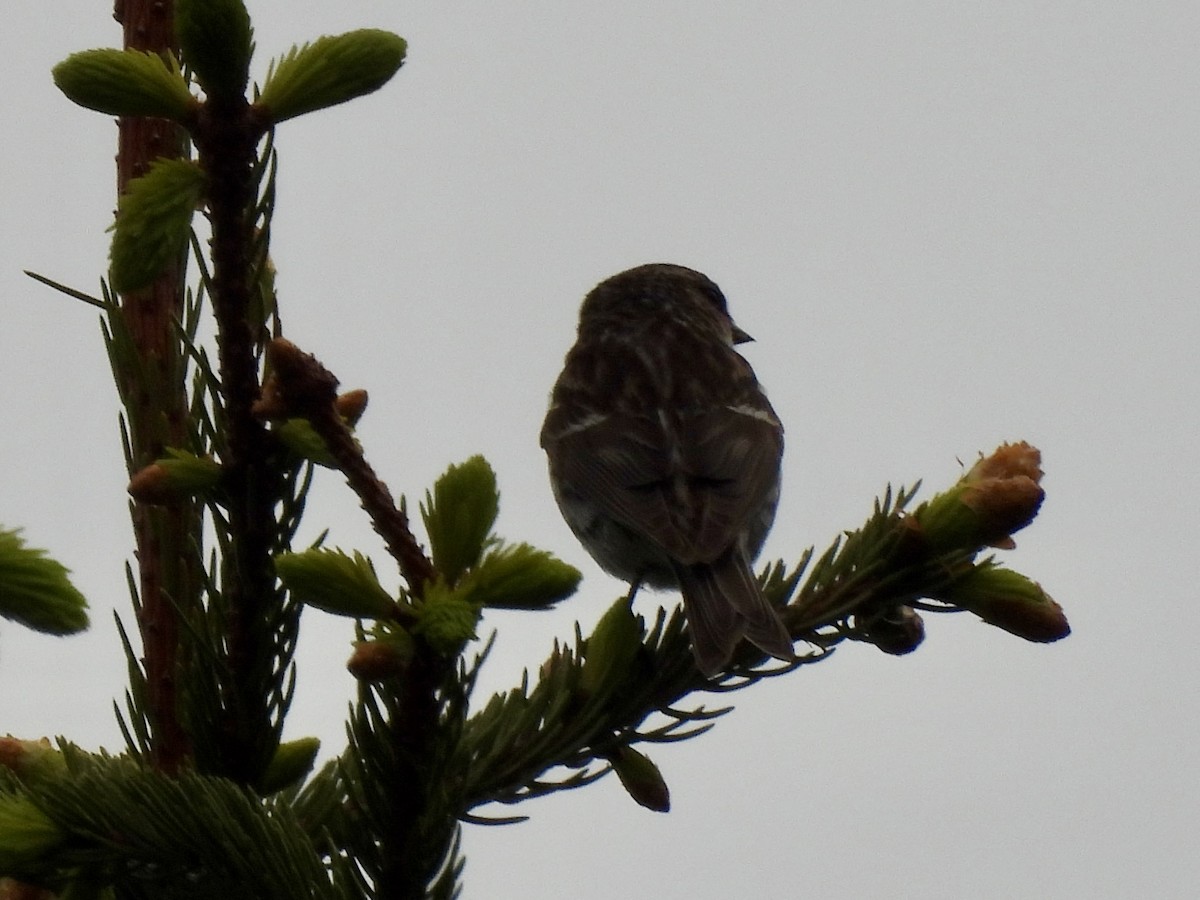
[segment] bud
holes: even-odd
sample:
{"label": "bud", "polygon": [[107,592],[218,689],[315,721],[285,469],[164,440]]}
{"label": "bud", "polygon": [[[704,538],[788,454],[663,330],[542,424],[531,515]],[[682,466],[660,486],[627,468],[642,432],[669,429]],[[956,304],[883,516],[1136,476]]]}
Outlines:
{"label": "bud", "polygon": [[988,545],[1008,549],[1015,546],[1011,535],[1030,523],[1036,515],[1044,498],[1044,492],[1039,483],[1042,476],[1039,450],[1026,443],[1001,445],[990,457],[982,458],[950,489],[918,507],[912,517],[936,553],[957,550],[973,551]]}
{"label": "bud", "polygon": [[127,486],[127,491],[133,499],[139,502],[154,505],[164,505],[179,499],[179,494],[174,490],[167,472],[162,466],[155,463],[143,468],[134,475]]}
{"label": "bud", "polygon": [[856,616],[855,621],[861,632],[863,639],[875,645],[882,651],[890,655],[904,655],[915,651],[924,640],[925,630],[922,618],[912,607],[901,605],[893,608],[880,615],[864,617]]}
{"label": "bud", "polygon": [[15,794],[0,795],[0,872],[16,875],[46,867],[50,864],[52,855],[57,851],[67,837],[51,819],[26,796]]}
{"label": "bud", "polygon": [[670,806],[669,790],[658,767],[646,756],[628,746],[621,746],[608,758],[622,785],[633,799],[641,806],[656,812],[669,812]]}
{"label": "bud", "polygon": [[164,505],[178,500],[204,495],[220,484],[222,473],[221,465],[210,457],[201,457],[177,449],[167,448],[169,455],[142,469],[133,476],[127,488],[128,493],[136,500],[142,503]]}
{"label": "bud", "polygon": [[365,411],[368,404],[368,391],[361,389],[356,389],[340,394],[337,398],[335,405],[338,413],[350,427],[355,427]]}
{"label": "bud", "polygon": [[1041,455],[1038,449],[1027,442],[1019,442],[1014,444],[1004,443],[988,457],[981,456],[964,478],[969,481],[979,482],[988,479],[1006,479],[1025,477],[1039,484],[1044,473],[1041,467]]}
{"label": "bud", "polygon": [[249,78],[249,66],[253,48],[253,33],[249,15],[242,0],[176,0],[174,13],[176,34],[186,61],[209,96],[225,98],[244,95]]}
{"label": "bud", "polygon": [[158,159],[144,175],[131,181],[126,192],[119,199],[117,217],[112,227],[113,237],[110,252],[110,281],[115,292],[125,293],[145,286],[155,279],[170,263],[179,260],[188,243],[192,216],[205,191],[205,177],[199,166],[188,160]]}
{"label": "bud", "polygon": [[475,630],[480,614],[480,607],[469,601],[457,592],[447,588],[441,579],[428,584],[419,611],[419,619],[413,631],[423,637],[434,650],[444,656],[455,656],[467,642],[476,638]]}
{"label": "bud", "polygon": [[406,42],[396,34],[376,29],[364,29],[336,36],[326,36],[291,51],[272,65],[261,93],[255,105],[272,124],[316,110],[336,105],[375,91],[392,78],[403,62],[406,52]]}
{"label": "bud", "polygon": [[469,572],[460,587],[474,604],[495,608],[533,610],[548,608],[574,593],[581,578],[579,570],[559,560],[547,552],[523,543],[514,545],[506,545],[488,552],[480,563]]}
{"label": "bud", "polygon": [[275,559],[276,573],[287,589],[301,602],[336,615],[358,618],[388,619],[396,614],[397,603],[380,585],[369,559],[356,551],[352,557],[339,550],[311,549],[306,551],[279,554]]}
{"label": "bud", "polygon": [[1017,572],[1000,567],[989,561],[975,566],[936,597],[970,611],[986,622],[1027,640],[1037,642],[1053,642],[1070,635],[1070,627],[1061,606],[1049,597],[1040,585]]}
{"label": "bud", "polygon": [[59,780],[67,776],[67,766],[61,751],[52,747],[48,739],[44,738],[36,741],[22,740],[10,736],[0,738],[0,766],[11,770],[23,783],[30,784]]}
{"label": "bud", "polygon": [[[306,418],[290,418],[276,424],[272,430],[288,450],[300,457],[313,463],[328,468],[337,468],[337,463],[324,441]],[[255,413],[261,413],[262,407],[255,408]]]}
{"label": "bud", "polygon": [[429,539],[433,565],[448,585],[456,585],[467,569],[478,563],[498,513],[499,497],[494,471],[483,457],[477,455],[458,465],[452,465],[437,479],[431,493],[427,491],[420,510]]}
{"label": "bud", "polygon": [[351,656],[347,663],[347,669],[357,680],[369,683],[378,683],[399,675],[404,671],[412,657],[414,648],[411,637],[404,632],[397,631],[384,638],[356,642]]}
{"label": "bud", "polygon": [[279,743],[262,779],[260,789],[263,794],[270,794],[299,782],[311,771],[320,748],[320,741],[315,736]]}
{"label": "bud", "polygon": [[17,531],[0,529],[0,616],[14,620],[34,630],[50,634],[61,635],[84,630],[88,625],[85,597],[69,582],[67,569],[56,561],[48,558],[45,551],[25,546]]}
{"label": "bud", "polygon": [[70,100],[83,107],[110,115],[158,117],[183,122],[193,114],[197,103],[181,74],[178,63],[173,56],[133,50],[97,49],[74,53],[53,68],[52,75],[55,84]]}
{"label": "bud", "polygon": [[371,627],[368,639],[357,641],[347,666],[353,676],[363,682],[379,682],[403,673],[414,656],[416,648],[412,635],[403,627],[394,622],[378,621]]}
{"label": "bud", "polygon": [[642,646],[643,624],[640,618],[633,615],[628,597],[621,597],[603,615],[586,642],[581,684],[585,691],[593,695],[612,690],[629,678],[633,671],[633,665]]}
{"label": "bud", "polygon": [[[317,465],[333,469],[338,468],[338,464],[326,443],[307,418],[295,417],[294,396],[289,395],[280,376],[273,373],[266,377],[259,399],[252,405],[252,413],[258,418],[275,422],[273,432],[292,453]],[[335,410],[352,430],[367,406],[367,391],[355,390],[338,396],[334,402]],[[272,343],[277,360],[280,343],[286,344],[294,350],[294,345],[282,340]]]}

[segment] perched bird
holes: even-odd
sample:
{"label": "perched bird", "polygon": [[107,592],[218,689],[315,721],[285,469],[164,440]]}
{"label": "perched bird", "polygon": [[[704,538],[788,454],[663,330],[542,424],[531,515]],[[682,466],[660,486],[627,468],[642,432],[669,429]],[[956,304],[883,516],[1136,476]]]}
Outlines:
{"label": "perched bird", "polygon": [[724,670],[742,636],[775,657],[794,659],[792,641],[776,610],[764,598],[750,566],[773,523],[779,492],[783,429],[748,363],[733,348],[752,339],[731,321],[722,291],[706,275],[678,265],[648,264],[618,274],[597,285],[582,302],[576,344],[568,351],[541,433],[541,445],[547,451],[552,488],[563,517],[600,567],[629,583],[680,589],[698,668],[709,678]]}

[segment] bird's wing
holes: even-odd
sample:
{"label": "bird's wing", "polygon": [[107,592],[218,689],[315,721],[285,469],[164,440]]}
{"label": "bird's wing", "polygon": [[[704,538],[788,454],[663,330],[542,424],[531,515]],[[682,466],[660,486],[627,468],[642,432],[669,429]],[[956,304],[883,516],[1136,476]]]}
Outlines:
{"label": "bird's wing", "polygon": [[682,464],[689,488],[687,531],[695,562],[711,562],[727,550],[768,503],[772,515],[778,496],[780,463],[783,447],[783,430],[768,407],[717,407],[682,419],[680,424]]}
{"label": "bird's wing", "polygon": [[767,498],[773,501],[782,446],[781,428],[767,418],[718,408],[684,417],[666,428],[661,418],[611,414],[543,439],[557,444],[551,463],[554,475],[578,497],[596,504],[605,514],[662,548],[667,555],[683,564],[710,562],[729,548]]}
{"label": "bird's wing", "polygon": [[596,417],[582,427],[575,427],[543,440],[544,445],[555,445],[550,460],[552,475],[576,497],[597,506],[603,515],[614,519],[631,531],[667,548],[679,543],[672,513],[663,489],[669,482],[671,471],[660,428],[644,417],[610,414]]}

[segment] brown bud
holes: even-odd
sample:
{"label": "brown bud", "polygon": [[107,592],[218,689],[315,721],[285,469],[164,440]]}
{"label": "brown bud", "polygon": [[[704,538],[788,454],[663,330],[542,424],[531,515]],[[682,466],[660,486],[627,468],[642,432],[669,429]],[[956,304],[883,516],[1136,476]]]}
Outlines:
{"label": "brown bud", "polygon": [[1028,478],[1038,484],[1043,476],[1040,451],[1025,441],[1013,444],[1004,443],[988,457],[981,456],[966,476],[966,480],[973,481],[996,478],[1003,479],[1022,477]]}
{"label": "brown bud", "polygon": [[882,651],[890,655],[904,655],[915,651],[924,640],[925,630],[922,618],[912,607],[902,605],[891,608],[882,614],[864,619],[860,622],[856,621],[860,628],[863,638],[876,646]]}
{"label": "brown bud", "polygon": [[28,741],[9,736],[0,738],[0,766],[7,768],[19,775],[33,747],[39,747],[49,750],[50,746],[48,739],[43,738],[39,741]]}
{"label": "brown bud", "polygon": [[366,390],[356,389],[340,394],[336,400],[336,408],[339,415],[351,426],[356,425],[365,411],[368,404],[368,394]]}
{"label": "brown bud", "polygon": [[53,747],[47,737],[36,740],[23,740],[10,736],[0,738],[0,766],[9,769],[23,781],[29,783],[57,780],[66,776],[67,772],[65,760],[61,751]]}
{"label": "brown bud", "polygon": [[1070,627],[1062,607],[1045,593],[1039,584],[1019,573],[991,564],[980,564],[954,582],[939,598],[973,612],[986,622],[1027,640],[1038,642],[1053,642],[1070,635]]}
{"label": "brown bud", "polygon": [[135,473],[127,487],[128,493],[137,501],[149,504],[162,505],[203,494],[215,488],[221,480],[222,470],[220,464],[210,457],[202,457],[169,448],[165,456]]}
{"label": "brown bud", "polygon": [[380,682],[401,674],[405,669],[410,657],[395,642],[380,640],[356,642],[351,656],[347,663],[347,668],[353,676],[360,681],[372,683]]}
{"label": "brown bud", "polygon": [[1011,535],[1029,524],[1036,515],[1044,498],[1044,493],[1039,483],[1042,476],[1039,450],[1026,443],[1001,445],[991,456],[981,458],[954,486],[921,505],[912,515],[916,524],[934,551],[973,550],[987,545],[1008,549],[1015,546]]}
{"label": "brown bud", "polygon": [[156,463],[152,463],[134,474],[127,487],[127,491],[133,499],[141,503],[156,505],[164,505],[179,499],[179,494],[172,485],[170,477],[164,467]]}
{"label": "brown bud", "polygon": [[1030,523],[1036,515],[1044,498],[1040,483],[1043,476],[1040,451],[1025,441],[1014,444],[1004,443],[989,456],[980,458],[963,479],[968,488],[963,494],[961,501],[979,515],[981,529],[997,537],[987,543],[1000,548],[1011,549],[1015,544],[1010,536]]}
{"label": "brown bud", "polygon": [[1010,549],[1016,545],[1011,535],[1029,524],[1036,515],[1044,498],[1044,491],[1037,483],[1024,475],[1003,479],[986,479],[965,489],[960,498],[962,503],[977,514],[981,533],[989,545],[1004,549]]}

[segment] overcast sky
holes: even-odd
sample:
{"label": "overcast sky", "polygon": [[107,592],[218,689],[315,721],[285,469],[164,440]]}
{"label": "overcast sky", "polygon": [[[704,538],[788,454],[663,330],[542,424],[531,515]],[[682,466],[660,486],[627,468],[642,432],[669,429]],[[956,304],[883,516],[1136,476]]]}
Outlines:
{"label": "overcast sky", "polygon": [[[359,436],[392,490],[416,499],[445,465],[482,451],[501,480],[501,533],[551,549],[586,572],[580,596],[552,613],[489,615],[501,637],[480,693],[507,688],[579,620],[586,631],[623,587],[594,567],[558,517],[536,434],[584,293],[602,278],[640,262],[671,261],[702,269],[723,287],[737,322],[759,340],[745,349],[787,428],[784,499],[765,557],[790,559],[860,524],[887,483],[946,487],[967,461],[1007,440],[1029,440],[1044,450],[1046,505],[1006,559],[1064,604],[1075,634],[1054,646],[1028,645],[965,615],[933,617],[924,647],[904,659],[852,644],[827,661],[732,698],[738,708],[702,739],[650,751],[672,787],[673,812],[659,816],[635,806],[614,779],[521,806],[526,825],[466,829],[466,898],[760,897],[1080,898],[1191,897],[1200,878],[1200,697],[1196,442],[1200,272],[1200,8],[1193,2],[682,2],[334,3],[252,0],[260,80],[270,57],[316,35],[378,25],[409,39],[409,62],[381,93],[280,127],[280,189],[274,248],[287,335],[372,399]],[[67,564],[94,607],[91,632],[63,641],[0,625],[0,733],[66,735],[87,746],[121,747],[110,704],[124,691],[124,662],[109,611],[128,609],[121,560],[131,557],[116,408],[95,312],[26,280],[25,267],[92,291],[105,267],[116,131],[110,119],[72,107],[52,87],[48,69],[70,51],[120,43],[109,0],[62,0],[12,9],[0,38],[4,127],[0,255],[1,521]],[[318,734],[331,754],[343,746],[349,623],[313,612],[302,629],[299,694],[288,735]],[[304,532],[388,561],[354,502],[330,472],[322,474]],[[674,595],[643,596],[642,613]]]}

